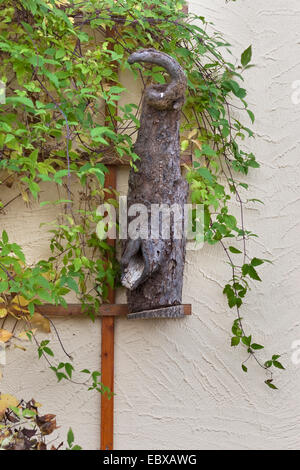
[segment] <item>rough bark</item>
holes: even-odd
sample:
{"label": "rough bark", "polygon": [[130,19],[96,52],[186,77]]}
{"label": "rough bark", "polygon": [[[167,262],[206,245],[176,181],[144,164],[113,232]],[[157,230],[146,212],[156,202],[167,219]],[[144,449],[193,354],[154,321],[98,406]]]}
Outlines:
{"label": "rough bark", "polygon": [[139,238],[135,240],[128,239],[125,243],[121,264],[122,268],[122,284],[128,288],[128,301],[129,311],[135,314],[128,317],[135,318],[178,317],[183,316],[183,310],[179,307],[182,302],[182,291],[186,241],[184,236],[180,239],[175,238],[174,220],[171,216],[170,238],[163,239],[162,234],[155,238],[151,232],[151,222],[150,218],[151,206],[155,204],[165,204],[169,207],[176,203],[181,209],[183,215],[188,192],[188,187],[181,175],[180,164],[180,141],[179,130],[181,109],[185,99],[186,83],[186,75],[178,63],[168,55],[153,49],[145,49],[132,54],[129,59],[129,63],[146,62],[164,67],[170,75],[172,81],[167,85],[157,85],[151,86],[146,89],[141,116],[141,123],[134,151],[141,158],[136,163],[137,171],[131,169],[129,180],[128,208],[135,204],[144,204],[147,208],[149,217],[148,230],[148,239]]}

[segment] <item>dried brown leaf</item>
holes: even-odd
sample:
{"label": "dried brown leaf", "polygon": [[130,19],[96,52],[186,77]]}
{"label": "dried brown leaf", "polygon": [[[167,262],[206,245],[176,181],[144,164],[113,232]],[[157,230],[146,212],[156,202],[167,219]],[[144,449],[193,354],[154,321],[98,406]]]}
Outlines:
{"label": "dried brown leaf", "polygon": [[0,329],[0,342],[4,342],[4,343],[10,340],[13,335],[10,331],[4,329]]}
{"label": "dried brown leaf", "polygon": [[49,320],[44,317],[44,316],[37,312],[35,312],[33,316],[30,318],[30,322],[34,325],[39,329],[46,333],[50,333],[51,331],[50,324]]}

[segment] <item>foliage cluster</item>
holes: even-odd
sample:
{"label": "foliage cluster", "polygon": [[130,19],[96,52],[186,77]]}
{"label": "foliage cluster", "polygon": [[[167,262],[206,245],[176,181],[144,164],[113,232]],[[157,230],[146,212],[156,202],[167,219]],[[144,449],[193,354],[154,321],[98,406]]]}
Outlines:
{"label": "foliage cluster", "polygon": [[[239,310],[252,283],[262,281],[258,269],[267,260],[248,254],[247,241],[256,235],[244,226],[244,204],[258,201],[245,196],[249,186],[244,182],[248,173],[259,166],[254,154],[243,149],[243,141],[254,134],[249,127],[255,118],[246,101],[247,93],[243,85],[243,74],[251,65],[252,47],[246,48],[238,62],[231,56],[230,45],[202,16],[183,13],[184,0],[88,0],[84,2],[48,0],[0,0],[0,78],[6,85],[6,104],[0,105],[0,156],[1,186],[17,187],[17,195],[27,204],[33,199],[44,205],[56,204],[59,215],[49,231],[51,256],[28,267],[21,247],[10,241],[4,230],[0,244],[0,275],[1,317],[5,320],[13,311],[17,318],[30,321],[43,301],[66,306],[65,295],[72,291],[76,293],[84,311],[91,316],[107,298],[108,289],[118,284],[118,267],[113,249],[107,243],[96,236],[95,227],[101,218],[97,214],[97,206],[106,198],[110,204],[116,204],[114,194],[103,187],[107,170],[103,160],[109,155],[131,158],[132,166],[138,157],[134,154],[132,144],[139,122],[140,104],[130,103],[118,107],[121,95],[127,91],[120,81],[120,71],[127,70],[145,86],[151,82],[165,83],[168,78],[160,67],[130,66],[127,61],[129,54],[140,48],[154,47],[171,55],[178,60],[188,75],[188,92],[182,120],[182,151],[191,151],[194,156],[193,166],[187,172],[192,202],[205,205],[205,240],[209,245],[222,244],[231,270],[231,275],[224,289],[230,308],[236,311],[232,329],[232,346],[244,345],[247,354],[266,370],[268,387],[275,388],[271,368],[281,366],[278,355],[263,363],[256,354],[262,348],[245,329]],[[60,195],[56,201],[41,201],[41,189],[45,183],[57,185]],[[59,380],[73,377],[70,362],[56,366],[50,363]],[[49,358],[53,354],[47,342],[38,345],[39,355]],[[15,198],[0,201],[2,213],[14,202]],[[93,388],[103,390],[93,372]],[[231,213],[234,206],[239,206],[239,220]],[[248,372],[244,362],[241,368]]]}

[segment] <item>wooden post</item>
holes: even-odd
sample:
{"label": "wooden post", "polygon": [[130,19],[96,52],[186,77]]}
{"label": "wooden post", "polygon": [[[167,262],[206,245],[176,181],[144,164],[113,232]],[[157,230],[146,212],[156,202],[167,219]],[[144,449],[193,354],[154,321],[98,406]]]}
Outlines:
{"label": "wooden post", "polygon": [[[114,446],[114,361],[114,316],[102,318],[102,326],[101,335],[102,339],[101,350],[101,361],[102,383],[110,389],[111,393],[110,399],[106,394],[101,396],[101,442],[100,446],[101,450],[113,450]],[[112,190],[116,190],[117,178],[117,168],[111,165],[107,165],[108,170],[105,181],[105,188]],[[109,287],[108,300],[111,304],[115,304],[115,291]],[[113,37],[114,33],[112,29],[108,28],[106,30],[106,37]],[[115,240],[109,239],[107,241],[109,245],[115,248]],[[112,117],[106,104],[105,113],[106,117]],[[105,195],[105,199],[113,197],[110,193]],[[118,72],[118,63],[114,61],[114,66]],[[113,118],[113,123],[116,130],[117,128],[117,123]],[[113,44],[108,44],[109,49],[113,49]]]}
{"label": "wooden post", "polygon": [[[114,352],[114,316],[105,316],[102,319],[101,338],[102,336],[101,349],[101,358],[102,383],[110,389],[112,393],[110,400],[105,393],[101,398],[101,450],[113,450],[114,424]],[[105,184],[105,187],[109,189],[116,189],[116,177],[117,169],[113,166],[108,166],[109,173],[107,173]],[[111,304],[115,304],[115,290],[109,288],[108,299]],[[115,240],[110,239],[106,241],[113,247],[115,247]]]}
{"label": "wooden post", "polygon": [[[114,392],[114,317],[112,316],[102,318],[102,330],[101,334],[102,338],[101,353],[102,361],[101,359],[102,382],[105,386],[109,387],[112,393]],[[102,395],[101,400],[101,450],[113,450],[114,426],[114,399],[113,394],[110,399],[106,395]]]}

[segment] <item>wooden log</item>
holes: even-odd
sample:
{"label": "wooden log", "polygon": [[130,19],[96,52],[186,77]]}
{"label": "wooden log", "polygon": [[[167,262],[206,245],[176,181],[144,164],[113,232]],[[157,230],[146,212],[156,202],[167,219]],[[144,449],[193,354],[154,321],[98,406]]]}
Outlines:
{"label": "wooden log", "polygon": [[[156,85],[147,87],[142,107],[141,123],[134,151],[141,158],[136,163],[137,171],[131,168],[129,180],[128,211],[137,203],[146,207],[148,219],[144,233],[138,230],[136,234],[130,234],[125,244],[121,261],[122,269],[122,283],[128,290],[128,304],[130,313],[144,312],[181,304],[186,238],[183,230],[184,208],[188,193],[188,183],[181,177],[180,164],[180,138],[179,133],[181,110],[184,103],[187,82],[185,74],[178,62],[168,55],[153,49],[145,49],[132,54],[129,58],[129,63],[146,62],[164,67],[171,76],[171,82],[167,85]],[[158,209],[162,204],[168,207],[170,220],[165,220],[171,233],[166,237],[162,232],[163,222],[158,214],[157,227],[153,227],[152,210],[155,205]],[[175,215],[169,213],[175,206],[179,211],[178,217],[181,223],[181,237],[175,230]],[[128,217],[128,226],[133,219]]]}

